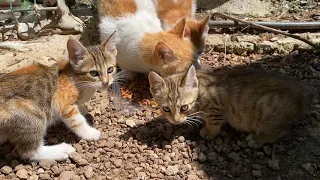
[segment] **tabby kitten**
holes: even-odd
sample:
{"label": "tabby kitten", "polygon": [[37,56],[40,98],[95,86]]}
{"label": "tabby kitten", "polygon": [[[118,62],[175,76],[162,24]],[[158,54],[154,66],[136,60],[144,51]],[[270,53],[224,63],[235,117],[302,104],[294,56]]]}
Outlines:
{"label": "tabby kitten", "polygon": [[67,45],[69,61],[63,61],[49,67],[39,64],[31,65],[3,75],[0,78],[0,142],[3,143],[7,140],[14,145],[19,155],[23,158],[38,161],[44,159],[64,160],[75,150],[71,145],[64,143],[51,146],[44,145],[44,138],[47,127],[51,125],[59,119],[78,136],[86,140],[98,140],[101,134],[98,130],[90,126],[83,115],[79,111],[78,105],[89,99],[95,90],[100,89],[106,89],[114,80],[116,61],[115,62],[116,50],[113,42],[110,38],[98,46],[93,46],[86,48],[77,41],[72,39],[68,40]]}
{"label": "tabby kitten", "polygon": [[226,122],[236,129],[242,131],[254,133],[247,137],[253,138],[249,142],[250,147],[259,148],[266,143],[273,143],[289,131],[290,127],[295,121],[303,119],[309,111],[311,107],[311,103],[316,93],[315,89],[307,86],[287,76],[281,74],[259,70],[228,70],[220,72],[196,72],[195,68],[191,66],[186,73],[177,74],[162,78],[156,72],[149,72],[150,91],[164,114],[170,122],[175,124],[198,121],[200,117],[205,120],[205,124],[200,132],[200,136],[205,139],[210,140],[214,139],[219,132],[223,123]]}

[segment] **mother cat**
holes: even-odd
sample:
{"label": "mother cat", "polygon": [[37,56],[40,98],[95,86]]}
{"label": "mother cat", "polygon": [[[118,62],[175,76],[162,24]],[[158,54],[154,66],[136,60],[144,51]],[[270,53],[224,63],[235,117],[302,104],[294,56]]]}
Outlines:
{"label": "mother cat", "polygon": [[99,26],[100,30],[101,40],[103,40],[116,30],[117,31],[116,40],[116,46],[118,50],[117,63],[121,69],[128,70],[134,72],[147,73],[151,70],[163,75],[169,75],[174,73],[183,71],[189,67],[192,63],[198,64],[197,59],[197,51],[194,45],[189,38],[190,34],[190,30],[186,26],[186,18],[182,19],[170,29],[166,31],[163,30],[152,0],[99,0],[99,10],[100,22]]}

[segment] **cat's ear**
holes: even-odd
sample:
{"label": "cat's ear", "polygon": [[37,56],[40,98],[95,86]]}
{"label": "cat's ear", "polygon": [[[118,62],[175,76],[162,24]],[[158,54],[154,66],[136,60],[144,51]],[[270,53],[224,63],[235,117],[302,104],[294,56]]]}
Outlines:
{"label": "cat's ear", "polygon": [[178,23],[175,24],[175,25],[169,32],[177,35],[182,38],[187,37],[189,37],[191,33],[190,32],[190,28],[186,26],[186,18],[181,19]]}
{"label": "cat's ear", "polygon": [[150,87],[150,91],[152,95],[153,93],[153,95],[157,93],[164,85],[165,87],[165,81],[155,72],[151,71],[148,76]]}
{"label": "cat's ear", "polygon": [[198,80],[196,74],[196,70],[194,66],[192,65],[191,65],[188,70],[186,74],[183,83],[182,81],[182,85],[183,87],[192,88],[197,88],[198,86]]}
{"label": "cat's ear", "polygon": [[70,38],[67,43],[67,47],[69,60],[72,65],[80,65],[83,60],[85,52],[86,52],[86,48],[78,41],[74,39]]}
{"label": "cat's ear", "polygon": [[207,16],[200,21],[201,25],[200,27],[200,31],[202,35],[203,39],[204,37],[205,39],[208,34],[209,28],[208,23],[210,19],[210,15]]}
{"label": "cat's ear", "polygon": [[156,46],[155,49],[154,53],[155,53],[156,58],[162,62],[166,62],[170,60],[173,57],[174,53],[172,49],[164,43],[163,42],[159,42]]}
{"label": "cat's ear", "polygon": [[104,41],[100,44],[100,48],[111,54],[112,56],[116,57],[117,53],[117,51],[115,41],[116,31],[114,31],[109,38]]}

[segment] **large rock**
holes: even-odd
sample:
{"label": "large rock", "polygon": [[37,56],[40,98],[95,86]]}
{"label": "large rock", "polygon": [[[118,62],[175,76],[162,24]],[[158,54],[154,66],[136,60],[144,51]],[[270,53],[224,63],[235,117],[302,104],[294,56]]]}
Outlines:
{"label": "large rock", "polygon": [[198,7],[199,9],[210,10],[229,13],[231,14],[242,15],[260,16],[264,16],[271,13],[272,7],[273,7],[270,1],[264,0],[197,0]]}

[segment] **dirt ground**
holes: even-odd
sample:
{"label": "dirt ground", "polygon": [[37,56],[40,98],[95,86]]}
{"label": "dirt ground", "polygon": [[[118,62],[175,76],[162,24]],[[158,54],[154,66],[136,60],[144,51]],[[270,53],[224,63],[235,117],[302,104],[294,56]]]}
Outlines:
{"label": "dirt ground", "polygon": [[[281,139],[273,146],[268,144],[258,151],[249,148],[246,139],[246,134],[236,131],[225,124],[221,133],[213,142],[206,142],[200,138],[198,130],[202,127],[183,125],[173,126],[161,117],[160,111],[150,96],[148,81],[143,76],[133,81],[125,83],[122,87],[121,109],[114,108],[116,102],[111,101],[107,92],[98,92],[86,105],[90,114],[87,119],[104,134],[98,142],[92,142],[81,140],[60,124],[49,129],[46,139],[47,144],[54,144],[64,142],[70,143],[76,148],[76,152],[65,162],[46,160],[38,163],[21,161],[9,143],[0,147],[0,179],[26,179],[30,180],[45,179],[103,180],[108,179],[116,180],[129,179],[181,179],[194,180],[201,179],[220,180],[235,179],[292,180],[299,180],[304,179],[313,180],[320,179],[320,104],[316,106],[309,117],[295,125],[290,134]],[[320,53],[312,51],[296,51],[289,55],[273,54],[237,54],[212,51],[208,45],[202,57],[201,62],[215,69],[226,68],[251,68],[278,71],[292,76],[319,89],[320,85]],[[48,65],[67,57],[66,42],[69,37],[83,40],[84,44],[92,44],[97,43],[97,34],[86,32],[82,35],[56,35],[40,37],[28,42],[23,42],[23,47],[14,50],[0,49],[0,73],[4,73],[34,62],[40,62]],[[288,1],[288,8],[295,7],[296,11],[287,10],[282,16],[288,19],[295,17],[315,22],[320,5],[308,8],[309,17],[301,9],[318,1],[306,1],[307,5],[301,1]],[[89,32],[95,29],[94,23],[86,27]],[[287,1],[280,2],[276,1],[278,6]],[[235,32],[236,33],[251,33],[249,32]],[[276,19],[270,16],[265,18]]]}

